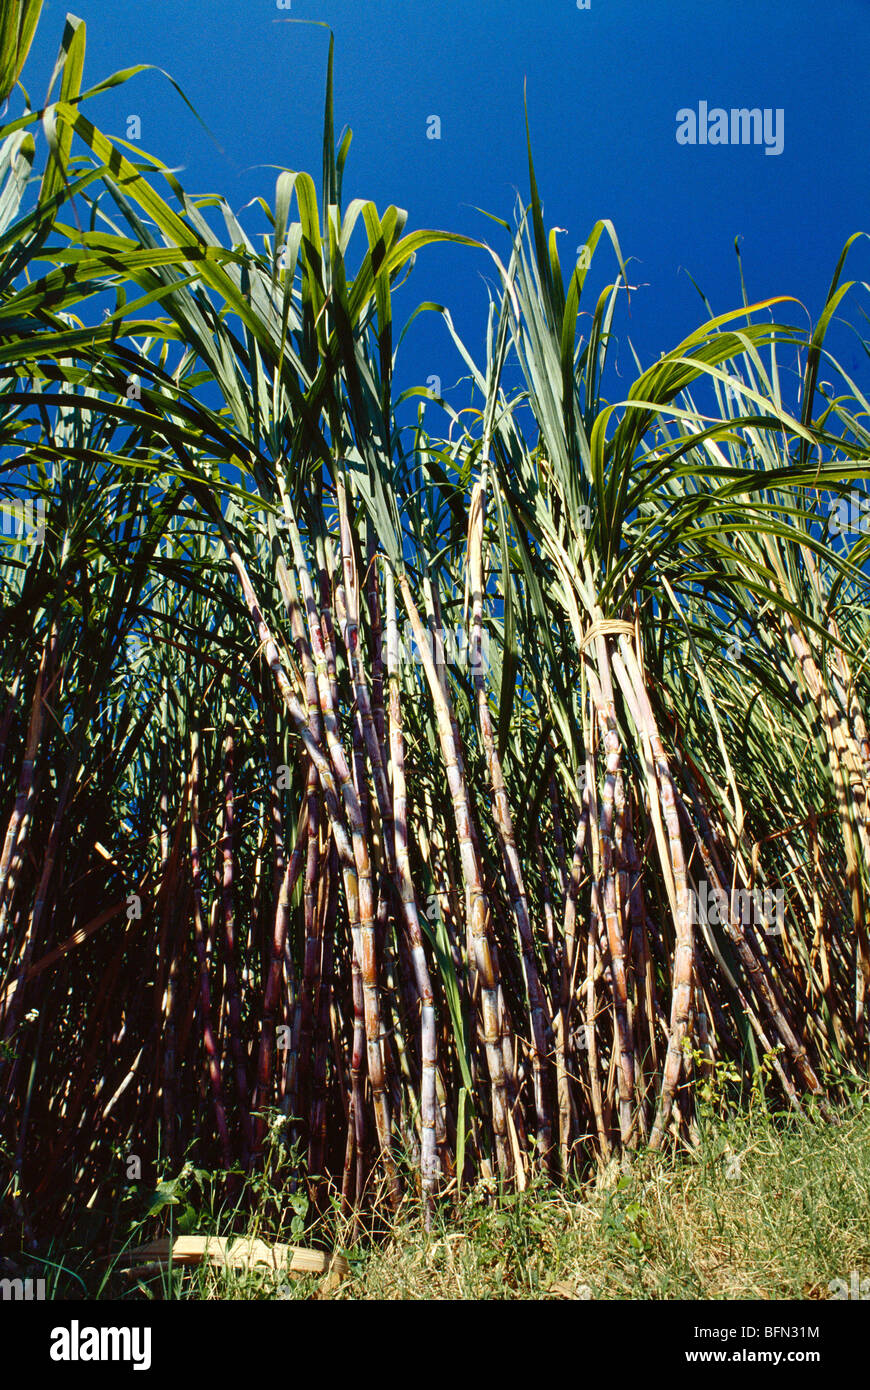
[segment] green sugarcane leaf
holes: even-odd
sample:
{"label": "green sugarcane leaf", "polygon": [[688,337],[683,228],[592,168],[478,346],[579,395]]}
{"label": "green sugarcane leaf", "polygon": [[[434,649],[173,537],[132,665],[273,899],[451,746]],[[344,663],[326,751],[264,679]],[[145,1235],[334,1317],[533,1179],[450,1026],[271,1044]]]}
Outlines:
{"label": "green sugarcane leaf", "polygon": [[41,13],[43,0],[0,0],[0,104],[5,103],[19,77],[27,58]]}

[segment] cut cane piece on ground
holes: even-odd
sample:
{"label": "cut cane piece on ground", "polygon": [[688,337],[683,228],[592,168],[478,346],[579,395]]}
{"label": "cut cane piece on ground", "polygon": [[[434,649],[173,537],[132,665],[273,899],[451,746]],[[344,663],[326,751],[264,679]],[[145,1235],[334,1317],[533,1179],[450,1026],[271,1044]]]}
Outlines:
{"label": "cut cane piece on ground", "polygon": [[195,1266],[205,1261],[219,1268],[250,1271],[264,1267],[279,1273],[288,1273],[295,1276],[312,1275],[328,1275],[333,1282],[349,1275],[348,1261],[342,1256],[324,1251],[278,1243],[272,1245],[258,1238],[181,1235],[172,1240],[165,1238],[134,1248],[127,1252],[130,1274],[153,1266],[168,1267],[170,1263],[183,1266]]}

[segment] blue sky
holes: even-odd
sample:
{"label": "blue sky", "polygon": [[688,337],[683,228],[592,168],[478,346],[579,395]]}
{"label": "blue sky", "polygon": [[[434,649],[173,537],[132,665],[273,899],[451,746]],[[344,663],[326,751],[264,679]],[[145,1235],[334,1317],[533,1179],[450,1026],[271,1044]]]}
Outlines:
{"label": "blue sky", "polygon": [[[142,118],[142,147],[177,168],[188,191],[224,193],[237,211],[257,195],[273,200],[275,172],[254,166],[270,164],[310,170],[319,184],[321,124],[328,35],[324,29],[282,22],[288,18],[325,21],[335,31],[336,129],[348,124],[354,133],[344,193],[407,208],[410,227],[432,226],[490,238],[498,235],[474,206],[511,220],[516,193],[528,194],[522,88],[526,81],[533,147],[546,222],[568,229],[559,242],[566,262],[599,216],[613,220],[636,292],[618,324],[646,364],[694,328],[704,314],[689,271],[719,313],[740,303],[734,237],[740,237],[749,297],[791,293],[817,315],[841,247],[850,233],[870,228],[870,187],[866,176],[870,121],[866,90],[870,0],[760,0],[731,2],[595,0],[582,11],[574,0],[468,0],[292,0],[292,9],[278,9],[277,0],[75,0],[89,31],[85,76],[88,86],[120,67],[151,62],[173,74],[224,150],[220,151],[159,73],[149,73],[92,103],[88,115],[108,133],[124,137],[129,114]],[[487,262],[480,253],[438,248],[423,253],[395,309],[402,322],[423,298],[444,302],[477,357],[485,324]],[[676,141],[677,111],[708,106],[783,109],[784,149],[768,156],[762,146],[681,146]],[[437,373],[447,389],[459,370],[442,323],[427,315],[413,326],[400,361],[400,385]],[[24,78],[34,100],[41,100],[62,29],[65,6],[48,0]],[[849,278],[870,280],[870,244],[859,243],[848,266]],[[612,254],[599,252],[590,282],[595,290],[616,272]],[[847,366],[858,364],[858,348],[844,335],[836,341]],[[427,139],[427,117],[440,116],[441,140]],[[625,346],[618,357],[629,381],[634,371]],[[788,321],[806,323],[804,310],[790,305]],[[245,224],[257,231],[262,222],[250,211]]]}

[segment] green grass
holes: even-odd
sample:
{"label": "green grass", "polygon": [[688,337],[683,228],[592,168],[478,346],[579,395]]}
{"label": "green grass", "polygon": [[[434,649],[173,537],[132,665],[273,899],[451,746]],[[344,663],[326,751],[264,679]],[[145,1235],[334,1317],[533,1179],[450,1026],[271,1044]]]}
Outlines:
{"label": "green grass", "polygon": [[455,1216],[439,1221],[428,1238],[411,1218],[396,1225],[387,1244],[361,1252],[339,1297],[361,1299],[415,1299],[584,1297],[598,1299],[750,1299],[829,1298],[828,1282],[857,1270],[863,1280],[870,1272],[870,1108],[864,1100],[845,1113],[839,1127],[773,1117],[763,1111],[729,1122],[709,1121],[698,1155],[670,1159],[657,1155],[642,1156],[627,1173],[611,1166],[586,1188],[575,1192],[540,1187],[490,1203],[480,1187],[466,1195]]}

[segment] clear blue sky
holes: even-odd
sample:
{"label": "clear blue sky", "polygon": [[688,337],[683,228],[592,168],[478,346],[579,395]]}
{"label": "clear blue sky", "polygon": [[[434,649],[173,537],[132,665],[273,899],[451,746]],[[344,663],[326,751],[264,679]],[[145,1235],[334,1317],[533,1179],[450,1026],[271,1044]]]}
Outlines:
{"label": "clear blue sky", "polygon": [[[91,104],[90,117],[107,132],[123,137],[128,114],[141,116],[143,148],[182,170],[179,176],[189,192],[223,192],[237,211],[257,194],[273,200],[275,173],[255,166],[269,163],[310,170],[319,186],[321,121],[328,36],[324,29],[275,21],[291,18],[325,20],[335,32],[336,130],[347,124],[354,133],[344,193],[407,208],[410,226],[442,227],[478,236],[497,235],[473,205],[511,220],[516,189],[528,195],[522,88],[526,79],[533,146],[546,221],[568,229],[560,242],[566,261],[599,216],[612,218],[637,291],[622,323],[645,364],[693,328],[703,312],[688,270],[720,313],[740,302],[734,239],[739,235],[750,297],[792,293],[818,314],[837,256],[849,233],[870,229],[868,59],[870,55],[870,0],[740,0],[715,4],[708,0],[592,0],[588,11],[566,0],[294,0],[286,11],[273,0],[76,0],[75,10],[88,24],[87,85],[122,67],[148,61],[171,72],[226,152],[222,154],[162,77],[152,72]],[[477,356],[484,327],[486,261],[470,252],[434,249],[422,255],[395,311],[402,322],[422,298],[446,303]],[[783,109],[784,151],[768,156],[761,145],[678,145],[676,113],[704,101],[713,106]],[[445,329],[434,317],[412,328],[400,373],[401,385],[438,373],[446,386],[457,371]],[[65,5],[49,0],[24,77],[34,100],[41,100],[62,28]],[[870,280],[870,242],[853,252],[849,277]],[[426,139],[427,116],[441,117],[441,140]],[[842,338],[845,365],[858,365],[858,349]],[[605,284],[616,268],[611,256],[593,282]],[[262,222],[252,211],[246,224],[255,232]],[[631,378],[627,349],[618,358]]]}

